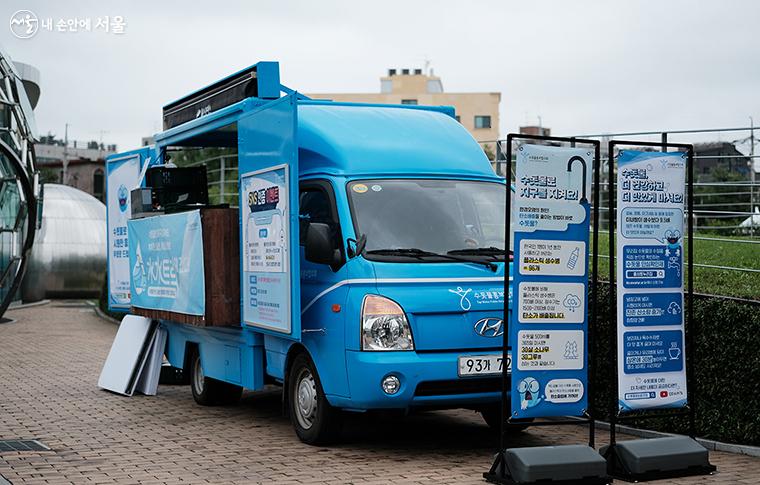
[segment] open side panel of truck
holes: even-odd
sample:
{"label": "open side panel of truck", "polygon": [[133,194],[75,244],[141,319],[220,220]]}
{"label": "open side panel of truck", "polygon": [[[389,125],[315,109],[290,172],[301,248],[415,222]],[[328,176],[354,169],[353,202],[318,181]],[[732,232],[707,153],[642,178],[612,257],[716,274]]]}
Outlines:
{"label": "open side panel of truck", "polygon": [[297,341],[301,340],[298,195],[298,151],[296,139],[297,123],[297,96],[294,92],[240,117],[238,124],[238,148],[240,205],[241,279],[241,312],[243,325],[254,327],[264,332]]}

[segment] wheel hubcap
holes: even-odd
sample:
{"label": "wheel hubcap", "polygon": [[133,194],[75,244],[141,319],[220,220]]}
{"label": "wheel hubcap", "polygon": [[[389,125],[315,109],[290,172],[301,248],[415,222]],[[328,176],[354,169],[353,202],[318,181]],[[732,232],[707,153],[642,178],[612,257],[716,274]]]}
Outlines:
{"label": "wheel hubcap", "polygon": [[193,374],[193,384],[197,394],[202,394],[204,389],[204,376],[199,356],[195,361],[194,369]]}
{"label": "wheel hubcap", "polygon": [[299,374],[296,386],[296,401],[295,406],[297,419],[301,427],[308,430],[313,424],[317,410],[317,394],[316,383],[310,371],[304,368]]}

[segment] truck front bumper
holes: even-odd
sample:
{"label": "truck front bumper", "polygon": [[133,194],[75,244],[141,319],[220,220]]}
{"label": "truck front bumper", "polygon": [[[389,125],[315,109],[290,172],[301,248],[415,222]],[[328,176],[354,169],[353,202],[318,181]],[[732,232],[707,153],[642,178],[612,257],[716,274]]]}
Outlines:
{"label": "truck front bumper", "polygon": [[[479,355],[500,353],[500,349],[486,349],[477,351],[459,352],[417,352],[413,351],[379,352],[346,351],[346,356],[350,393],[350,398],[327,395],[331,404],[338,407],[358,410],[379,409],[401,409],[413,407],[474,407],[499,401],[501,389],[501,375],[477,377],[458,377],[458,357],[466,355]],[[395,375],[400,381],[399,391],[392,395],[386,394],[382,388],[382,380],[389,375]]]}

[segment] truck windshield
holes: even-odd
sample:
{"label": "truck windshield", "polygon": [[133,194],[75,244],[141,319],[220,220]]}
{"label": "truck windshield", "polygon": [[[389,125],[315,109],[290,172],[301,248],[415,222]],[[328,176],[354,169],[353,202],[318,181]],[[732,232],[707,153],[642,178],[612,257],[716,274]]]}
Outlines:
{"label": "truck windshield", "polygon": [[414,258],[435,257],[434,253],[441,255],[487,256],[492,259],[504,259],[505,185],[495,182],[485,182],[450,180],[404,179],[355,181],[348,184],[348,191],[356,232],[367,236],[366,253],[389,257]]}

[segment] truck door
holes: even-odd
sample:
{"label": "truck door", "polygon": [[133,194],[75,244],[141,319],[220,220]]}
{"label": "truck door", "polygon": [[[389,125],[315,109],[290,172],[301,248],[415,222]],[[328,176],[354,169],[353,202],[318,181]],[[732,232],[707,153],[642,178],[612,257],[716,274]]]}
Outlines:
{"label": "truck door", "polygon": [[294,340],[301,340],[298,210],[298,152],[296,140],[297,118],[297,101],[295,95],[287,95],[241,118],[238,123],[238,140],[240,211],[241,270],[241,312],[243,325],[255,327],[263,332]]}

